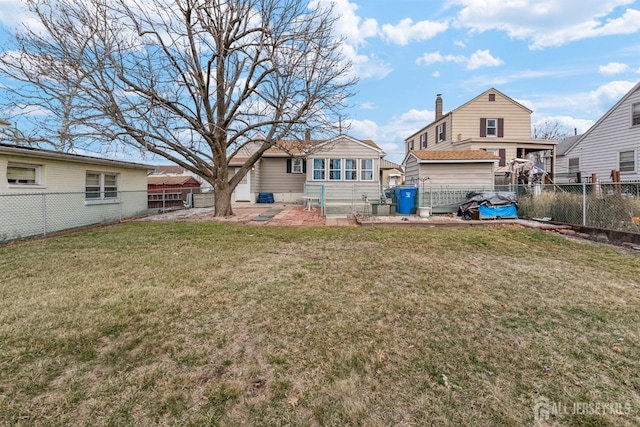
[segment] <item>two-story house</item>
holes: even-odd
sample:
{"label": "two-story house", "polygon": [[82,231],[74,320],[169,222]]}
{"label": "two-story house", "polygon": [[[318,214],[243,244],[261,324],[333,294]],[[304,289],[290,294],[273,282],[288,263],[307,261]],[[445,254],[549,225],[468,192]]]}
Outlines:
{"label": "two-story house", "polygon": [[582,180],[590,180],[594,176],[601,181],[611,181],[611,171],[619,171],[621,181],[640,181],[640,167],[638,166],[640,157],[640,82],[626,94],[602,117],[589,129],[582,135],[568,138],[560,144],[558,159],[558,171],[564,182],[573,182],[578,181],[578,172]]}
{"label": "two-story house", "polygon": [[508,170],[509,161],[516,158],[532,160],[534,163],[542,165],[551,176],[554,171],[556,141],[531,139],[531,110],[495,89],[491,88],[464,104],[444,114],[442,96],[438,93],[435,103],[435,120],[405,140],[405,149],[407,154],[414,150],[484,150],[499,157],[494,172],[497,177],[502,177]]}

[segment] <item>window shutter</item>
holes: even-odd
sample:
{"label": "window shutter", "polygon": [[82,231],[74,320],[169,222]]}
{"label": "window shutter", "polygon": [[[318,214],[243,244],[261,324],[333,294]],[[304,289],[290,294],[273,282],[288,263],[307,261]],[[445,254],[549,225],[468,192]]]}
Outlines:
{"label": "window shutter", "polygon": [[303,159],[302,169],[303,173],[305,173],[306,175],[307,169],[307,159]]}
{"label": "window shutter", "polygon": [[480,121],[480,137],[486,137],[486,118],[481,118]]}
{"label": "window shutter", "polygon": [[287,158],[286,161],[286,173],[292,173],[292,160],[291,158]]}
{"label": "window shutter", "polygon": [[496,136],[500,137],[503,137],[504,135],[504,119],[502,118],[498,118],[498,131],[497,129],[498,135]]}
{"label": "window shutter", "polygon": [[499,155],[500,159],[499,162],[499,166],[505,166],[506,164],[506,149],[499,149]]}
{"label": "window shutter", "polygon": [[441,140],[446,140],[446,123],[445,121],[442,125],[442,129],[443,139]]}

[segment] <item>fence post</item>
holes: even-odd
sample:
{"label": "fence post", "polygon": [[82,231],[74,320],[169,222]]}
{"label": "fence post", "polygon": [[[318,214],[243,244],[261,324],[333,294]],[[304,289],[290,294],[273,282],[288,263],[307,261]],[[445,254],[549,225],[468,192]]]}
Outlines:
{"label": "fence post", "polygon": [[46,193],[42,193],[42,208],[43,228],[43,236],[46,236],[47,232],[46,215]]}
{"label": "fence post", "polygon": [[586,184],[582,182],[582,206],[583,210],[582,215],[582,226],[586,226],[587,207],[586,202]]}

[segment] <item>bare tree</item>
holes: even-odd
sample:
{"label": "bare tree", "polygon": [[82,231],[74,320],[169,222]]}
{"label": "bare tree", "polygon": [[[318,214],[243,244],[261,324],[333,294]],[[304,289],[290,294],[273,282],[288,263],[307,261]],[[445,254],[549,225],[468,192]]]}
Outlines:
{"label": "bare tree", "polygon": [[[351,64],[341,55],[341,43],[333,33],[334,17],[330,8],[308,8],[305,0],[26,0],[41,27],[20,29],[15,33],[14,46],[0,55],[0,72],[13,83],[2,88],[2,107],[32,121],[30,129],[36,129],[18,141],[25,144],[50,144],[62,150],[89,145],[110,149],[132,146],[162,156],[193,172],[212,184],[215,190],[215,215],[220,216],[232,215],[231,198],[233,190],[264,152],[283,138],[303,134],[308,130],[325,135],[335,130],[336,119],[351,94],[356,81],[350,74]],[[229,161],[248,144],[253,144],[253,152],[236,174],[230,177]],[[257,143],[254,135],[262,135]]]}
{"label": "bare tree", "polygon": [[553,119],[545,119],[545,120],[534,125],[532,135],[533,139],[556,140],[561,140],[572,134],[560,121]]}

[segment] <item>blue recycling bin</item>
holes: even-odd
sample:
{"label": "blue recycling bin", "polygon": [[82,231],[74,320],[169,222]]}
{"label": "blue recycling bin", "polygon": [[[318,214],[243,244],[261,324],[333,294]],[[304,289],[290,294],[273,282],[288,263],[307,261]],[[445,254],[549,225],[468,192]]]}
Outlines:
{"label": "blue recycling bin", "polygon": [[401,214],[412,214],[416,213],[415,203],[415,199],[417,192],[417,187],[404,186],[402,187],[396,187],[395,191],[398,205],[397,212]]}

